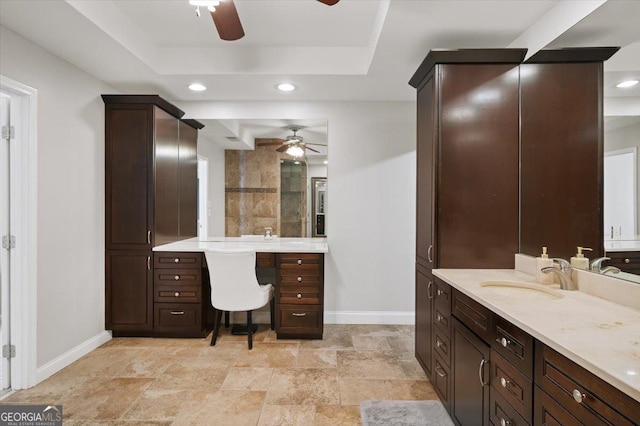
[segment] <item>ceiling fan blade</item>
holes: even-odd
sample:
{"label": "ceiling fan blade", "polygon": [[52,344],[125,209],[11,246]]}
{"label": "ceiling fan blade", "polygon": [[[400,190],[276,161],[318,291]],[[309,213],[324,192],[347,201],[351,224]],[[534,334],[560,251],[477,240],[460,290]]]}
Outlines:
{"label": "ceiling fan blade", "polygon": [[311,143],[305,142],[306,145],[310,145],[323,146],[328,146],[325,144]]}
{"label": "ceiling fan blade", "polygon": [[321,152],[307,146],[304,147],[306,148],[304,149],[309,150],[313,152],[319,153]]}
{"label": "ceiling fan blade", "polygon": [[275,150],[278,152],[284,152],[288,149],[289,145],[285,144],[286,145],[283,145],[277,149]]}
{"label": "ceiling fan blade", "polygon": [[243,37],[245,34],[241,23],[233,0],[226,0],[221,2],[211,14],[213,20],[221,39],[229,41],[237,40]]}
{"label": "ceiling fan blade", "polygon": [[317,0],[325,5],[332,6],[338,3],[340,1],[338,0]]}

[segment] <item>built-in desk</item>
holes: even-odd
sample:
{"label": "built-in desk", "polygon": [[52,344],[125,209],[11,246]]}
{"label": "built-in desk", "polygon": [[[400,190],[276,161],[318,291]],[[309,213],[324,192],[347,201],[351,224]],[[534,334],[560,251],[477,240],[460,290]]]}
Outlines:
{"label": "built-in desk", "polygon": [[275,327],[278,338],[310,338],[321,339],[323,331],[324,255],[328,250],[326,239],[314,238],[275,238],[267,241],[260,237],[229,237],[204,239],[196,238],[154,247],[154,335],[172,337],[193,337],[207,335],[213,327],[214,312],[210,302],[210,288],[204,251],[208,249],[253,249],[257,252],[256,266],[259,276],[275,277],[275,282],[270,280],[275,287]]}

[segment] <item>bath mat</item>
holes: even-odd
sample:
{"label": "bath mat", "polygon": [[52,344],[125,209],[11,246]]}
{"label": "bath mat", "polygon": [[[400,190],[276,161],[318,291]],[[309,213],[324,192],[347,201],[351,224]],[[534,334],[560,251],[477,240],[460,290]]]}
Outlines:
{"label": "bath mat", "polygon": [[364,426],[431,426],[452,426],[454,425],[441,402],[436,400],[422,401],[400,401],[386,400],[378,401],[368,400],[360,403],[361,419]]}

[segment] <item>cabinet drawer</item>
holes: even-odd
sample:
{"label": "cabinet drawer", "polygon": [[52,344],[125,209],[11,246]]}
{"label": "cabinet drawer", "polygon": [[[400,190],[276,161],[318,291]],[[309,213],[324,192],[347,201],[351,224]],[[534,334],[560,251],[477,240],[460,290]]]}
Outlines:
{"label": "cabinet drawer", "polygon": [[536,340],[535,382],[552,398],[579,420],[585,424],[594,425],[606,424],[619,426],[626,425],[630,426],[635,424],[640,417],[640,403],[630,397],[545,345]]}
{"label": "cabinet drawer", "polygon": [[184,332],[188,334],[196,334],[201,328],[201,318],[202,312],[200,304],[166,303],[155,303],[154,308],[155,330],[159,332]]}
{"label": "cabinet drawer", "polygon": [[279,337],[287,337],[291,336],[308,337],[317,336],[322,334],[323,326],[323,309],[321,305],[281,305],[276,306],[276,332]]}
{"label": "cabinet drawer", "polygon": [[292,287],[280,287],[278,290],[278,298],[277,303],[284,304],[309,304],[314,305],[322,303],[322,297],[318,286],[298,286]]}
{"label": "cabinet drawer", "polygon": [[523,426],[527,426],[531,424],[530,421],[525,420],[499,393],[491,391],[490,394],[490,411],[489,415],[491,424],[496,425]]}
{"label": "cabinet drawer", "polygon": [[278,254],[276,258],[281,273],[283,274],[289,271],[303,271],[307,270],[318,271],[322,269],[323,261],[323,254],[284,253],[282,254]]}
{"label": "cabinet drawer", "polygon": [[434,315],[435,324],[439,326],[444,331],[450,331],[451,301],[451,287],[443,281],[436,277],[434,281],[434,301],[435,317]]}
{"label": "cabinet drawer", "polygon": [[534,424],[537,425],[556,426],[579,425],[587,426],[584,423],[579,421],[553,399],[537,386],[535,386],[534,393]]}
{"label": "cabinet drawer", "polygon": [[452,298],[452,314],[488,344],[491,340],[491,336],[493,333],[493,322],[494,314],[488,309],[479,303],[455,289],[453,289]]}
{"label": "cabinet drawer", "polygon": [[289,274],[285,273],[280,275],[280,286],[316,285],[319,283],[319,271],[295,271],[297,273],[293,273],[294,271],[289,271]]}
{"label": "cabinet drawer", "polygon": [[443,333],[441,329],[436,328],[434,329],[433,346],[434,350],[442,359],[449,366],[451,362],[451,348],[450,335],[447,333]]}
{"label": "cabinet drawer", "polygon": [[154,270],[154,286],[161,285],[202,285],[202,276],[201,269],[164,269],[160,269]]}
{"label": "cabinet drawer", "polygon": [[528,379],[533,380],[533,367],[534,361],[533,356],[534,340],[530,335],[499,316],[495,315],[495,322],[494,333],[491,344],[493,349],[502,356],[518,370],[524,374]]}
{"label": "cabinet drawer", "polygon": [[612,259],[602,264],[605,266],[614,266],[620,269],[625,272],[636,273],[640,272],[640,252],[607,252],[606,256]]}
{"label": "cabinet drawer", "polygon": [[202,253],[186,252],[154,252],[154,268],[186,268],[201,269],[202,265]]}
{"label": "cabinet drawer", "polygon": [[433,377],[435,388],[443,404],[448,412],[450,409],[450,369],[438,356],[434,356],[434,373]]}
{"label": "cabinet drawer", "polygon": [[[526,377],[493,349],[491,355],[491,382],[493,389],[490,395],[500,394],[504,399],[527,423],[531,422],[533,395],[533,386],[531,380]],[[506,412],[510,417],[514,417],[507,410]],[[492,415],[494,411],[492,408]]]}
{"label": "cabinet drawer", "polygon": [[192,286],[194,285],[154,285],[154,302],[185,303],[200,303],[202,299],[202,286],[200,285]]}
{"label": "cabinet drawer", "polygon": [[266,268],[275,267],[275,254],[273,253],[256,253],[256,266],[259,268]]}

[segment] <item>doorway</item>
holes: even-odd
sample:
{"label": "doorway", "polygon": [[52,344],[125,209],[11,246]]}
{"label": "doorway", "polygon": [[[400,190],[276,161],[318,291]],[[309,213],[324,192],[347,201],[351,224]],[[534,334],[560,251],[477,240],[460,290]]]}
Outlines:
{"label": "doorway", "polygon": [[208,160],[206,157],[198,156],[198,172],[197,170],[198,178],[198,206],[197,210],[198,212],[197,217],[198,231],[197,233],[199,238],[204,238],[208,236],[208,222],[209,212],[208,189]]}
{"label": "doorway", "polygon": [[636,147],[606,152],[604,162],[604,232],[606,240],[633,239],[636,234],[637,213],[636,192],[637,173],[636,166]]}

